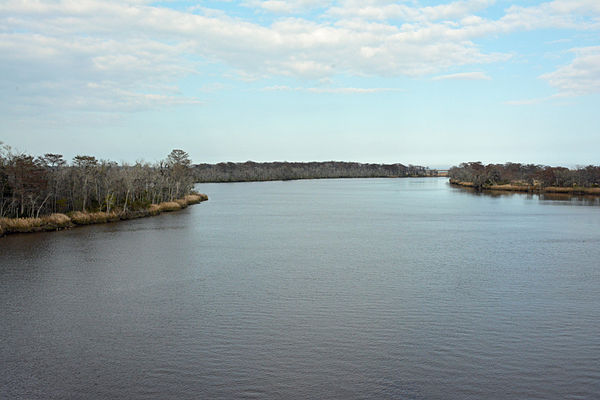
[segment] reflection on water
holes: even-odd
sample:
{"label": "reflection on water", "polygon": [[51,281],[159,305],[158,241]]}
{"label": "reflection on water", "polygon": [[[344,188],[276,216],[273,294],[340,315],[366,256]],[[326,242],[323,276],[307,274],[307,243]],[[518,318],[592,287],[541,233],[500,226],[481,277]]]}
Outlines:
{"label": "reflection on water", "polygon": [[551,199],[536,195],[503,193],[473,194],[449,186],[446,179],[366,179],[220,184],[200,185],[211,200],[177,213],[53,233],[10,236],[0,240],[0,399],[82,398],[176,399],[288,398],[401,399],[594,399],[600,391],[600,269],[600,214],[597,207],[570,207],[575,204],[591,205],[589,199]]}

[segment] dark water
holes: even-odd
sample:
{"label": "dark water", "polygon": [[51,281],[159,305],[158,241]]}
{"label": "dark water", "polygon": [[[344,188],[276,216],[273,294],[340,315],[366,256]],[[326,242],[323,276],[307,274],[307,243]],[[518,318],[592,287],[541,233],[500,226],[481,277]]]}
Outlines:
{"label": "dark water", "polygon": [[104,398],[199,399],[219,398],[460,399],[594,399],[600,397],[600,204],[596,200],[545,199],[521,194],[495,197],[475,194],[449,187],[444,179],[363,179],[201,185],[198,189],[210,195],[210,201],[179,212],[158,217],[52,233],[15,236],[0,239],[0,399]]}

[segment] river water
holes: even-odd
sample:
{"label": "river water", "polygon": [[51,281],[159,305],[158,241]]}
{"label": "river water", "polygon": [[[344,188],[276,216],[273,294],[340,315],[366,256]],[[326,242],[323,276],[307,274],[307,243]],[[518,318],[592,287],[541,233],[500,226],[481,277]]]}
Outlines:
{"label": "river water", "polygon": [[551,199],[523,194],[495,196],[477,194],[448,186],[446,178],[319,180],[198,185],[211,200],[179,212],[150,218],[49,233],[10,236],[0,239],[0,399],[138,399],[327,398],[352,399],[592,399],[600,397],[600,204],[597,200]]}

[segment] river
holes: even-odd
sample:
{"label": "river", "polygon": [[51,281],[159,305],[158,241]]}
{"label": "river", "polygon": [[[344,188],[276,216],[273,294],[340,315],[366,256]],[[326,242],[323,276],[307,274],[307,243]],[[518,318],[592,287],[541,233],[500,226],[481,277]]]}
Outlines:
{"label": "river", "polygon": [[600,202],[592,199],[552,199],[524,194],[490,196],[451,187],[444,178],[318,180],[197,185],[211,200],[182,211],[143,219],[80,228],[53,233],[14,235],[0,239],[0,399],[103,399],[110,398],[145,399],[307,399],[324,398],[353,399],[593,399],[600,394]]}

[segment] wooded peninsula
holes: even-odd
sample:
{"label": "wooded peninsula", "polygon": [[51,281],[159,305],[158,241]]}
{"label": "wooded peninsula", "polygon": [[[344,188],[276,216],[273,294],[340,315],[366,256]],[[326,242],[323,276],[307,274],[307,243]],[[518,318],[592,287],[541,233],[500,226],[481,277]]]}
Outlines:
{"label": "wooded peninsula", "polygon": [[591,165],[575,169],[529,164],[512,163],[484,165],[480,162],[467,162],[451,168],[448,172],[451,184],[466,187],[471,187],[477,190],[493,190],[535,192],[600,195],[600,166]]}
{"label": "wooded peninsula", "polygon": [[38,157],[14,152],[7,146],[0,146],[0,234],[56,230],[76,226],[157,215],[162,212],[178,210],[207,199],[206,195],[193,192],[194,179],[191,170],[191,161],[187,153],[181,150],[173,150],[166,159],[153,164],[138,162],[134,164],[121,164],[87,155],[78,155],[69,163],[59,154],[48,153]]}

